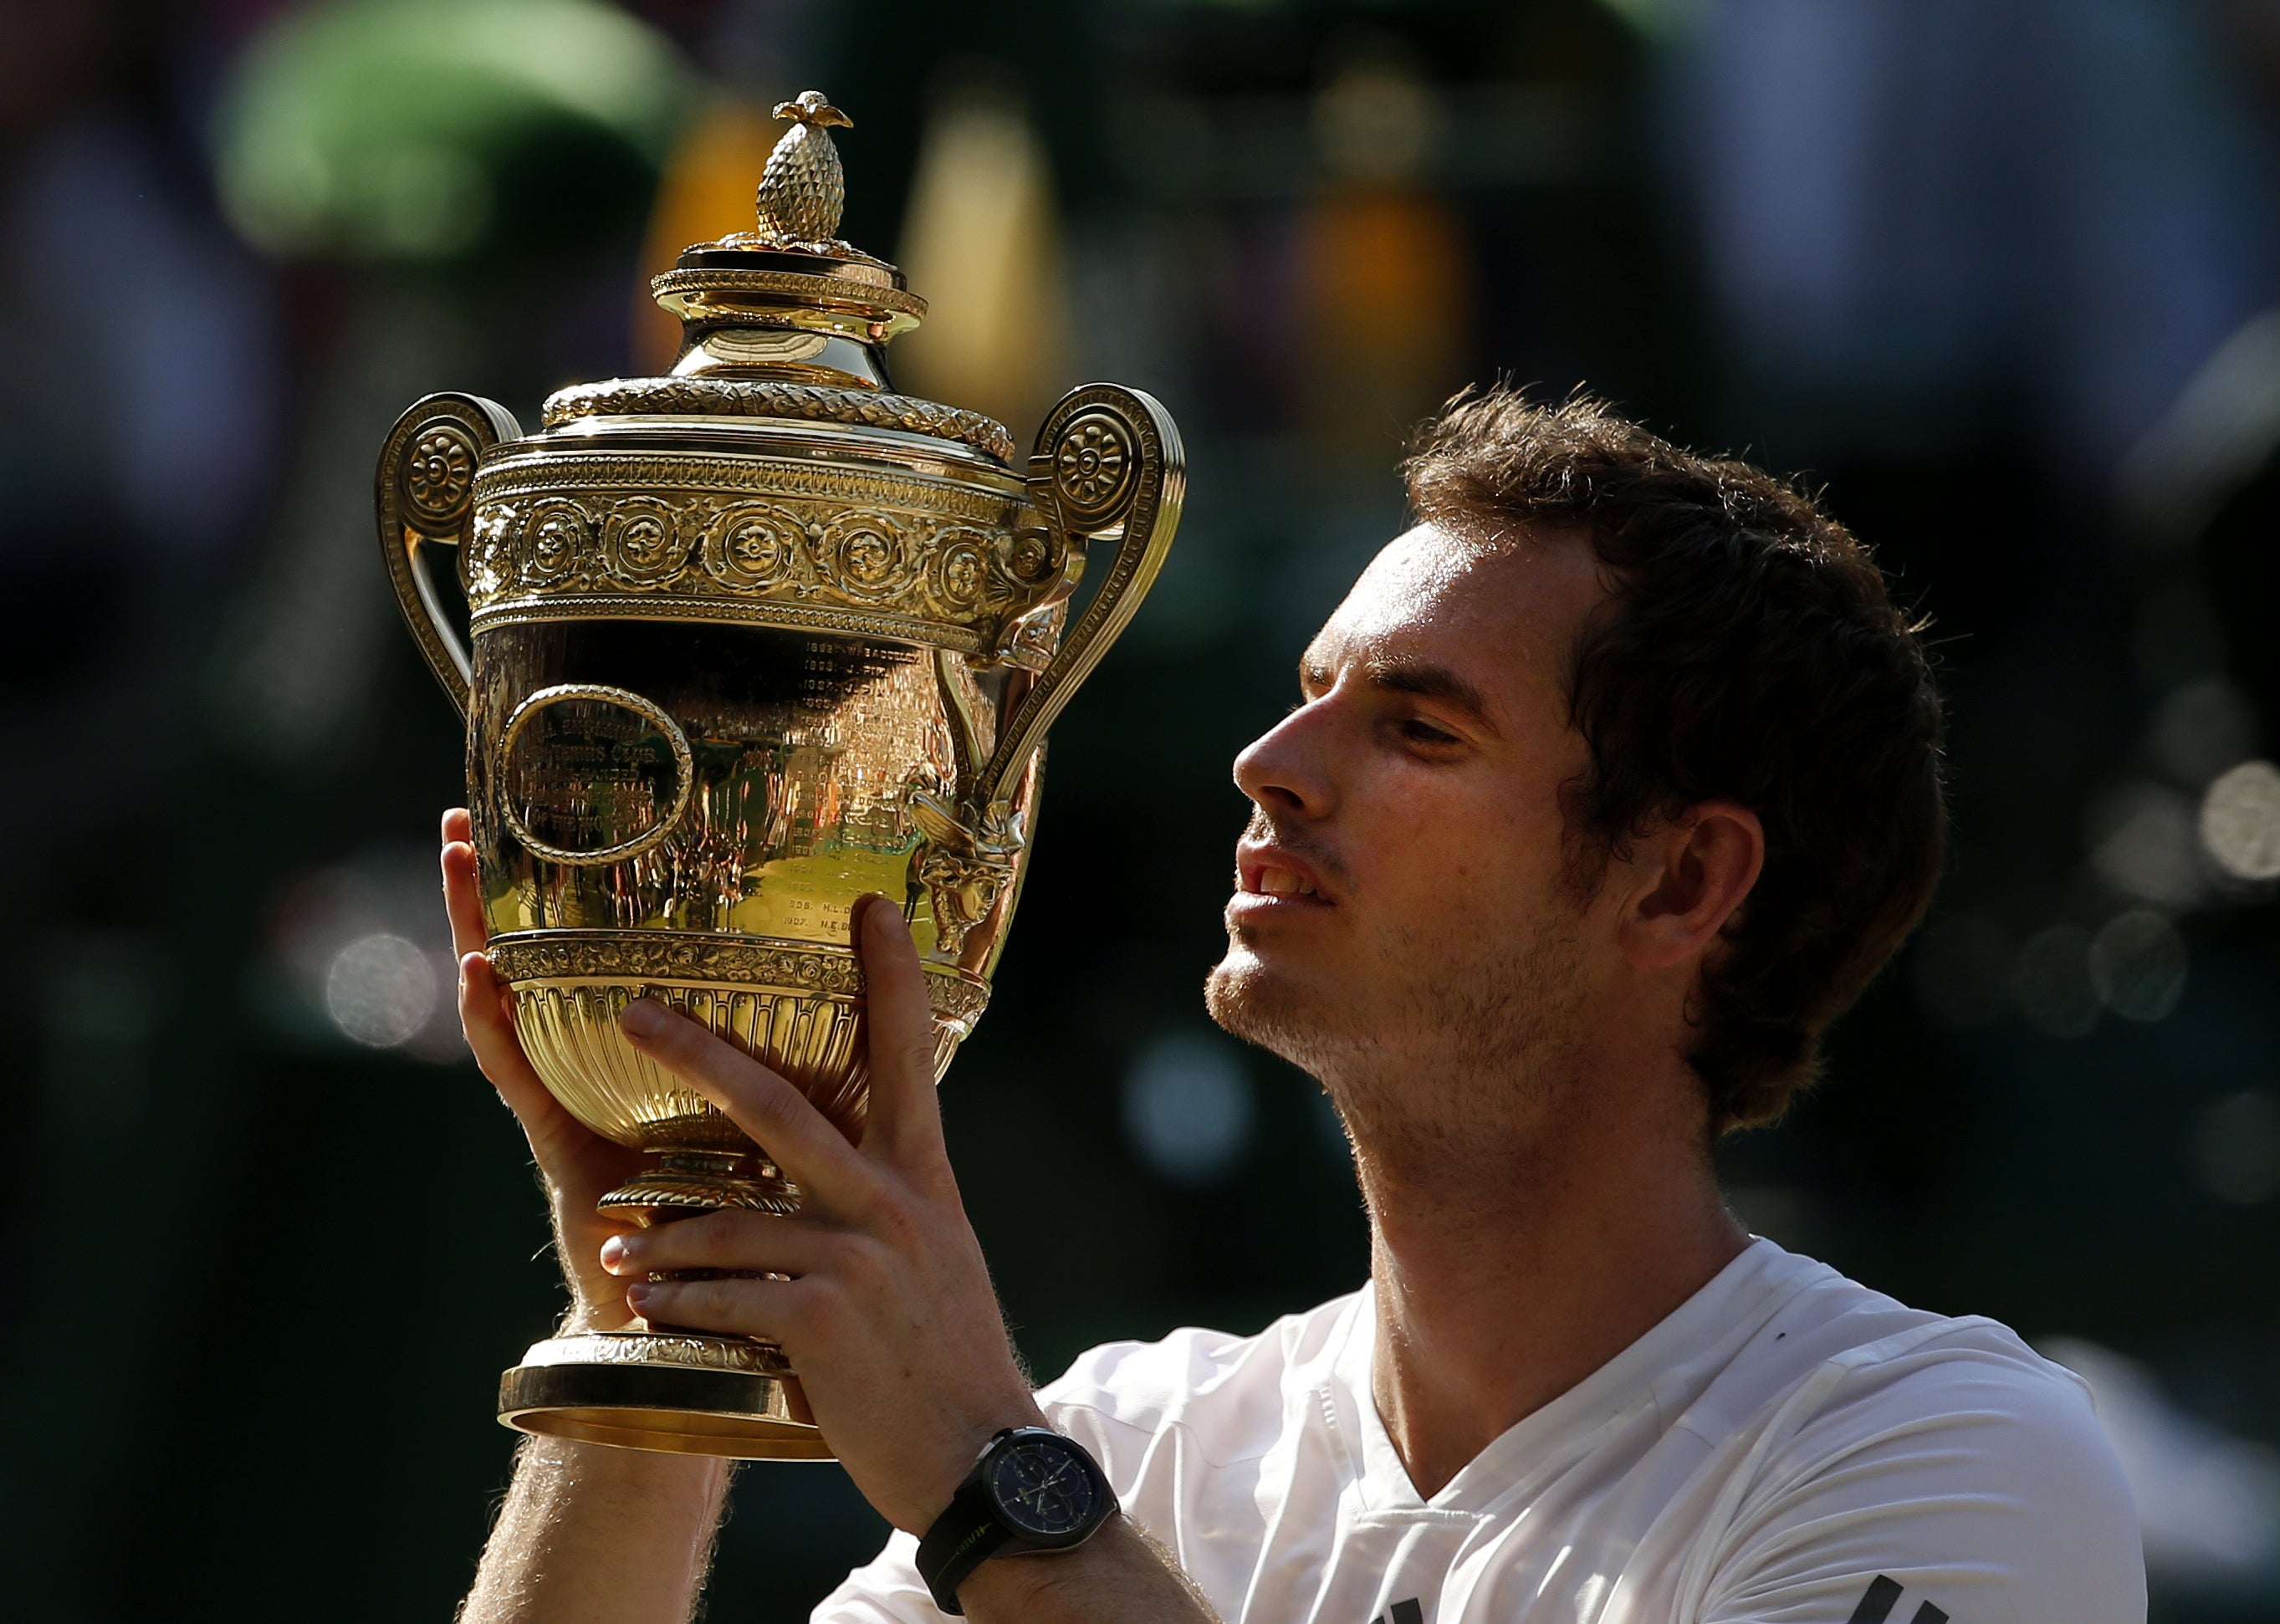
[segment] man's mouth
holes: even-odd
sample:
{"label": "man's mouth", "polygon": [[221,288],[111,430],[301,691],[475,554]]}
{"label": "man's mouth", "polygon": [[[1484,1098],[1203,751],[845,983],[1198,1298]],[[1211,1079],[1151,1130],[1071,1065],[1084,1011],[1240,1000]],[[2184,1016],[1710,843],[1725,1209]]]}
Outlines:
{"label": "man's mouth", "polygon": [[1247,904],[1256,908],[1298,905],[1328,906],[1333,899],[1324,895],[1318,872],[1306,858],[1274,846],[1245,843],[1237,850],[1236,906]]}

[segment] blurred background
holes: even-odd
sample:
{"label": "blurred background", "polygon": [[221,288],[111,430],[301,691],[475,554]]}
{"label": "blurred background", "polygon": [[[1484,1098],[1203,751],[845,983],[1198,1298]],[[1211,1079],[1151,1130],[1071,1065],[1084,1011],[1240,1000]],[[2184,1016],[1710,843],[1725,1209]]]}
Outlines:
{"label": "blurred background", "polygon": [[[0,887],[17,925],[0,937],[0,1219],[19,1285],[0,1297],[0,1536],[9,1615],[52,1620],[443,1620],[467,1582],[512,1443],[489,1419],[497,1375],[560,1307],[540,1204],[515,1128],[469,1064],[452,1020],[432,831],[463,785],[459,729],[401,627],[372,543],[372,464],[394,415],[436,388],[494,396],[531,424],[551,389],[667,365],[674,335],[643,289],[682,244],[745,227],[776,101],[816,85],[847,110],[848,237],[902,264],[936,314],[895,356],[903,388],[1031,427],[1062,387],[1105,376],[1159,393],[1184,428],[1193,482],[1178,550],[1140,620],[1055,732],[1051,814],[992,1011],[944,1090],[955,1155],[1023,1350],[1044,1374],[1091,1343],[1199,1322],[1245,1330],[1360,1282],[1364,1235],[1336,1126],[1306,1080],[1216,1035],[1199,1005],[1242,809],[1227,764],[1290,703],[1298,649],[1404,512],[1394,469],[1406,427],[1467,379],[1591,387],[1675,437],[1804,475],[1933,615],[1952,704],[1959,853],[1930,925],[1837,1033],[1829,1081],[1783,1126],[1729,1147],[1733,1200],[1751,1226],[1925,1307],[1998,1315],[2091,1378],[2141,1498],[2158,1620],[2268,1619],[2280,1596],[2280,641],[2268,621],[2280,582],[2280,0],[1014,0],[992,7],[813,0],[81,0],[0,2]],[[712,1619],[798,1619],[884,1532],[835,1466],[748,1467],[722,1543]],[[1034,1222],[1039,1178],[1082,1194],[1088,1222]]]}

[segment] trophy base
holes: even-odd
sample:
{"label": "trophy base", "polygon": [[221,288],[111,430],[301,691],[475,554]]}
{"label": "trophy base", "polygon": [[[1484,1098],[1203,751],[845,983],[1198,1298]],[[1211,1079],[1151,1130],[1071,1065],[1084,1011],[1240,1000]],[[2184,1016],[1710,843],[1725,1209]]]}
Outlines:
{"label": "trophy base", "polygon": [[836,1459],[812,1420],[794,1376],[776,1349],[751,1340],[693,1333],[630,1330],[562,1336],[537,1343],[501,1379],[498,1419],[503,1425],[538,1435],[655,1451],[751,1460],[831,1460]]}

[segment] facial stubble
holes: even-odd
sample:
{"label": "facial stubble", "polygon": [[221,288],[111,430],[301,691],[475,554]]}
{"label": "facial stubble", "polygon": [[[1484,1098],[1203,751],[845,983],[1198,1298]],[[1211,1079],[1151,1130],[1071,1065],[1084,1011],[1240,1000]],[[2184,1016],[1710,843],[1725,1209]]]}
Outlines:
{"label": "facial stubble", "polygon": [[1206,1007],[1221,1028],[1305,1070],[1325,1088],[1360,1152],[1380,1161],[1429,1168],[1501,1155],[1580,1086],[1578,1058],[1585,1000],[1580,947],[1587,897],[1557,885],[1524,912],[1513,910],[1485,929],[1459,913],[1431,925],[1406,924],[1378,933],[1306,977],[1281,966],[1273,943],[1236,939],[1205,982]]}

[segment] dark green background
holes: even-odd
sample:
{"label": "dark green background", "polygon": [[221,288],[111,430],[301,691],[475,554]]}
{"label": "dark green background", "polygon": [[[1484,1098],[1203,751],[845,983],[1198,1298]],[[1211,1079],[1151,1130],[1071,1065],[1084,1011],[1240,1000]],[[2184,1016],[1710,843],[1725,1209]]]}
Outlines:
{"label": "dark green background", "polygon": [[[359,1051],[286,1013],[274,956],[281,901],[311,873],[425,874],[436,818],[464,782],[456,720],[397,627],[370,540],[356,452],[427,388],[495,395],[532,424],[547,389],[625,368],[625,311],[658,151],[645,135],[539,111],[472,140],[511,227],[440,262],[313,252],[264,263],[234,249],[274,350],[267,473],[222,544],[187,556],[105,489],[101,449],[125,407],[104,376],[65,402],[0,384],[0,512],[11,627],[0,652],[0,869],[15,927],[4,935],[7,1294],[0,1444],[0,1613],[51,1620],[442,1620],[466,1585],[512,1445],[489,1417],[497,1374],[561,1306],[539,1201],[515,1128],[472,1067]],[[1172,340],[1117,373],[1172,405],[1192,458],[1189,518],[1159,595],[1058,727],[1035,866],[990,1014],[944,1087],[951,1149],[1022,1350],[1042,1376],[1092,1343],[1198,1322],[1245,1330],[1360,1283],[1366,1243],[1344,1153],[1309,1081],[1252,1054],[1257,1128],[1235,1168],[1203,1189],[1161,1180],[1128,1146],[1118,1101],[1131,1058],[1153,1038],[1203,1027],[1199,995],[1244,808],[1228,763],[1290,703],[1297,650],[1369,550],[1402,525],[1394,423],[1360,461],[1310,451],[1290,375],[1243,347],[1301,191],[1229,198],[1152,172],[1111,127],[1136,96],[1302,108],[1325,60],[1367,27],[1441,85],[1514,83],[1565,96],[1582,144],[1527,178],[1450,188],[1483,289],[1466,371],[1596,388],[1682,440],[1742,445],[1785,470],[1814,453],[1714,338],[1694,252],[1650,157],[1654,60],[1643,37],[1592,0],[1379,4],[711,5],[645,8],[697,72],[764,102],[818,82],[851,110],[849,237],[891,250],[928,97],[946,62],[977,54],[1012,70],[1050,143],[1071,242],[1110,258],[1150,242],[1175,289]],[[2146,1361],[2188,1410],[2248,1437],[2280,1441],[2277,1206],[2220,1203],[2196,1182],[2187,1143],[2209,1101],[2276,1080],[2275,909],[2253,897],[2184,920],[2192,979],[2173,1016],[2062,1041],[2008,1013],[1965,1031],[1930,1020],[1905,960],[1837,1030],[1827,1085],[1781,1127],[1729,1147],[1745,1218],[1911,1303],[2100,1342]],[[1807,472],[1937,620],[1952,707],[1959,850],[1940,911],[1993,917],[2016,935],[2107,907],[2083,880],[2083,806],[2130,766],[2155,694],[2129,660],[2148,585],[2125,559],[2102,485],[2051,459],[2000,381],[1968,400],[1887,403],[1890,422]],[[94,5],[71,67],[4,135],[11,164],[91,108],[139,142],[175,217],[222,241],[204,154],[242,53],[281,9]],[[712,1618],[797,1618],[883,1534],[836,1466],[747,1468],[723,1540]],[[266,622],[306,600],[378,650],[338,729],[292,751],[247,744],[233,677]],[[2195,538],[2186,569],[2215,572],[2239,678],[2275,712],[2262,623],[2273,566],[2257,483]],[[2263,1616],[2271,1598],[2156,1591],[2160,1618]],[[355,558],[330,597],[281,589],[325,546]],[[42,319],[4,284],[0,329]]]}

